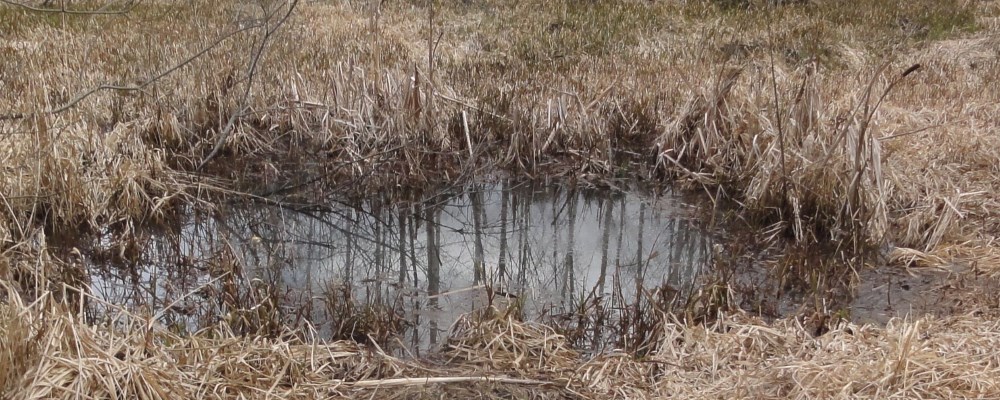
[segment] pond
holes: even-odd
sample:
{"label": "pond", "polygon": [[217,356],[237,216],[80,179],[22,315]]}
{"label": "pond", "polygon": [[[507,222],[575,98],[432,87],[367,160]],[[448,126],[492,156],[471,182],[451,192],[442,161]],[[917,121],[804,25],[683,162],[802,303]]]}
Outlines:
{"label": "pond", "polygon": [[[91,274],[91,293],[111,304],[142,305],[152,310],[171,309],[163,317],[169,327],[191,332],[212,323],[224,314],[227,303],[257,304],[263,298],[273,298],[284,315],[310,320],[319,335],[329,336],[346,328],[335,322],[350,297],[362,303],[377,303],[397,312],[407,329],[403,342],[415,352],[435,348],[447,334],[450,325],[461,315],[491,304],[504,309],[514,304],[525,319],[552,318],[576,312],[587,302],[610,300],[624,304],[632,302],[639,291],[667,286],[681,293],[691,290],[709,262],[714,236],[701,220],[698,202],[690,196],[671,192],[588,188],[503,181],[440,191],[416,201],[394,202],[375,200],[333,205],[322,212],[296,211],[271,205],[228,208],[209,215],[194,213],[174,231],[150,231],[139,243],[138,256],[126,269],[103,265]],[[116,258],[114,240],[106,238],[88,253],[92,265]]]}

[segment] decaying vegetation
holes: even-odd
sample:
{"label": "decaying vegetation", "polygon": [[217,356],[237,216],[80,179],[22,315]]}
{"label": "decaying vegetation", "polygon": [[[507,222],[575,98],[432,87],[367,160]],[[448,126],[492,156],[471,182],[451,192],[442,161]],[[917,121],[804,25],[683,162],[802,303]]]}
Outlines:
{"label": "decaying vegetation", "polygon": [[13,301],[4,305],[1,329],[3,343],[0,386],[10,398],[169,398],[178,396],[208,398],[323,398],[362,397],[401,398],[480,397],[661,398],[668,395],[689,398],[786,398],[809,397],[922,398],[987,397],[997,392],[997,322],[961,316],[894,322],[883,328],[842,323],[818,338],[791,318],[771,324],[738,313],[704,325],[665,322],[654,354],[638,359],[628,354],[614,353],[584,358],[548,327],[518,322],[492,309],[459,321],[438,359],[419,361],[395,358],[376,347],[363,347],[352,341],[322,342],[298,332],[275,338],[234,335],[223,326],[197,335],[182,337],[123,315],[123,324],[113,329],[85,324],[68,311],[47,299],[28,305]]}
{"label": "decaying vegetation", "polygon": [[[816,397],[917,398],[980,397],[998,393],[996,301],[990,288],[1000,274],[999,228],[1000,136],[995,120],[1000,104],[1000,3],[993,1],[559,1],[224,1],[206,2],[96,2],[0,2],[0,283],[0,390],[5,398],[270,398],[345,396],[624,397]],[[81,310],[96,301],[80,289],[88,283],[78,250],[55,244],[81,236],[111,232],[116,239],[110,257],[128,258],[137,252],[136,227],[168,222],[188,208],[252,200],[302,208],[323,205],[334,194],[350,197],[387,189],[466,179],[497,167],[527,176],[616,177],[674,180],[734,207],[763,236],[781,236],[802,246],[833,246],[846,259],[881,251],[884,263],[919,274],[926,269],[948,270],[963,312],[893,321],[887,326],[855,326],[827,315],[764,321],[716,303],[728,301],[712,291],[697,318],[676,317],[643,302],[644,315],[630,315],[641,354],[584,355],[553,330],[490,309],[457,322],[442,352],[427,359],[405,360],[353,341],[326,343],[307,331],[293,331],[267,318],[266,295],[239,302],[245,313],[194,335],[178,335],[155,319],[162,310],[120,310],[119,318],[89,322]],[[236,269],[213,271],[223,292]],[[858,260],[837,274],[853,274],[866,263]],[[329,310],[354,309],[347,299]]]}

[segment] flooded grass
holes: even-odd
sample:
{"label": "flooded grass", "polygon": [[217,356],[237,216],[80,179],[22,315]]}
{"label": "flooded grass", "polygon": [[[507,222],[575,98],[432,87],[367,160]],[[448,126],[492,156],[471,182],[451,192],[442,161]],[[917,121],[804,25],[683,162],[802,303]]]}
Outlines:
{"label": "flooded grass", "polygon": [[87,2],[0,3],[0,268],[0,398],[326,398],[330,397],[681,398],[921,398],[986,397],[998,392],[996,281],[1000,275],[997,127],[997,1],[561,1],[365,2],[325,1]]}

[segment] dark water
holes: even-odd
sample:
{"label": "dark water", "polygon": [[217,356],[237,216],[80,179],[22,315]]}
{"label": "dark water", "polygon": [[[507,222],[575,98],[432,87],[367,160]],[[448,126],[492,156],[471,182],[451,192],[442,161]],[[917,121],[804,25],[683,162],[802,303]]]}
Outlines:
{"label": "dark water", "polygon": [[[273,320],[284,326],[312,327],[316,336],[396,344],[396,348],[417,353],[439,348],[453,323],[464,314],[489,306],[510,310],[526,320],[538,320],[585,332],[575,344],[597,351],[615,341],[603,326],[611,326],[642,298],[664,300],[653,293],[670,293],[684,312],[709,285],[728,287],[729,293],[723,301],[769,318],[809,315],[816,308],[863,323],[883,324],[892,317],[946,311],[956,308],[940,290],[946,277],[907,274],[884,264],[844,269],[832,255],[807,249],[804,254],[789,253],[783,240],[759,242],[760,234],[725,223],[726,230],[706,228],[705,199],[667,192],[582,188],[559,185],[517,184],[506,181],[441,190],[408,201],[387,201],[388,195],[374,194],[370,200],[348,204],[334,202],[321,211],[292,210],[272,205],[237,206],[210,212],[192,210],[171,229],[136,229],[129,235],[105,235],[81,251],[89,274],[92,319],[106,318],[121,309],[154,312],[162,328],[185,333],[227,321],[238,332],[257,332]],[[376,323],[362,315],[370,306],[379,310]],[[620,325],[618,333],[643,329],[637,325]]]}
{"label": "dark water", "polygon": [[[240,207],[209,216],[194,215],[174,232],[149,233],[141,245],[139,261],[130,268],[102,268],[91,277],[91,292],[111,303],[145,306],[152,310],[172,309],[163,317],[171,328],[192,331],[210,324],[224,312],[220,297],[252,297],[257,289],[279,299],[281,310],[312,322],[321,336],[327,334],[330,310],[323,305],[332,289],[347,287],[359,301],[393,305],[410,326],[401,341],[416,348],[432,348],[440,342],[458,316],[489,304],[503,305],[518,301],[527,319],[572,312],[581,303],[593,298],[614,298],[625,303],[634,299],[638,290],[666,285],[681,291],[692,288],[708,261],[714,237],[698,219],[698,207],[673,193],[645,194],[635,191],[576,189],[560,186],[501,183],[471,186],[410,202],[362,202],[351,206],[336,204],[330,212],[314,213],[288,210],[273,206]],[[244,289],[241,295],[225,285],[229,282]]]}

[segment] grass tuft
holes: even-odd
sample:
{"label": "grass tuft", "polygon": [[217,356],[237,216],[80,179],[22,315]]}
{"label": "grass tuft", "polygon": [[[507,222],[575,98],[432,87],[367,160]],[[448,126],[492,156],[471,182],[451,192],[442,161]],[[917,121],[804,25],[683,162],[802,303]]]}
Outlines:
{"label": "grass tuft", "polygon": [[[92,301],[79,254],[57,245],[72,237],[128,237],[135,227],[173,221],[190,205],[210,205],[286,194],[297,202],[322,204],[334,194],[347,197],[464,179],[499,170],[530,175],[614,176],[638,174],[674,180],[736,204],[738,216],[763,233],[861,255],[881,250],[890,264],[918,268],[946,268],[961,277],[1000,276],[996,237],[1000,235],[998,99],[997,6],[995,1],[627,1],[303,2],[66,2],[71,13],[32,10],[9,1],[0,5],[0,282],[10,288],[0,299],[0,398],[193,398],[377,396],[465,395],[610,397],[977,397],[997,393],[997,325],[972,300],[969,314],[893,322],[885,327],[854,326],[820,314],[822,330],[790,319],[766,323],[730,309],[735,300],[726,285],[709,285],[675,320],[650,314],[668,302],[656,296],[622,314],[622,345],[647,356],[646,362],[616,354],[584,356],[573,347],[592,331],[593,303],[582,299],[579,338],[489,310],[457,323],[439,364],[401,360],[351,342],[323,342],[278,317],[278,294],[267,282],[237,283],[235,256],[220,256],[213,272],[223,290],[220,307],[232,312],[211,332],[174,332],[153,316],[158,310],[124,310],[113,324],[87,324],[80,309]],[[332,295],[329,312],[341,315],[340,336],[387,342],[399,325],[389,304],[366,310],[349,295]],[[787,262],[788,285],[823,288],[833,264]],[[123,260],[134,258],[138,241],[111,244]],[[124,13],[94,15],[91,11],[127,5]]]}

